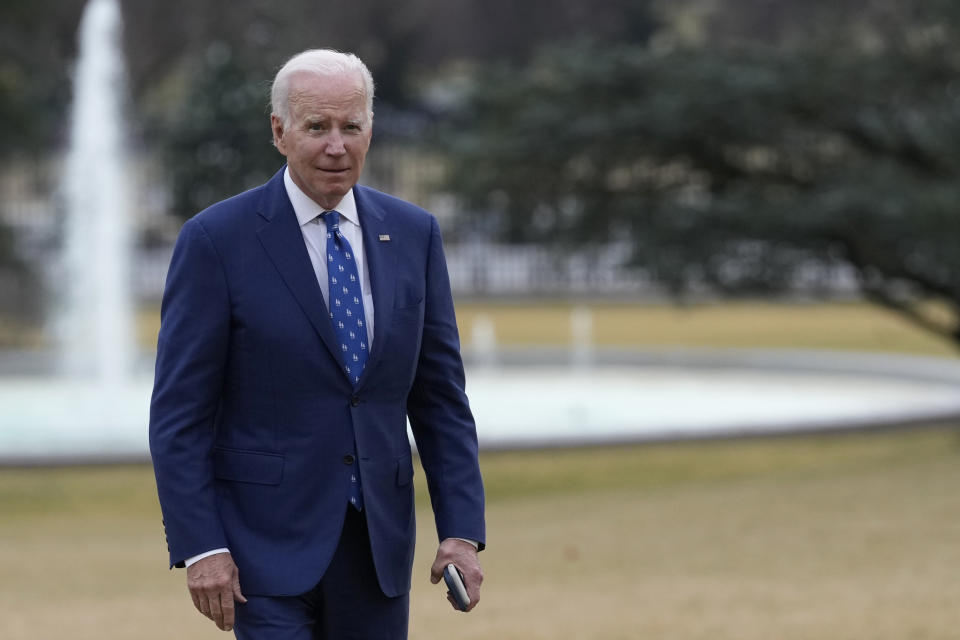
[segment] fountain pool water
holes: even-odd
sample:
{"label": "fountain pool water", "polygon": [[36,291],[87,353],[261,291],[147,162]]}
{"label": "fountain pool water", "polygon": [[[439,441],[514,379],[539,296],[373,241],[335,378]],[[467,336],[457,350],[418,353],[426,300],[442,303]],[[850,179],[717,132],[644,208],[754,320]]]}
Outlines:
{"label": "fountain pool water", "polygon": [[476,415],[481,443],[485,448],[581,444],[779,433],[943,421],[960,418],[960,361],[919,357],[808,351],[722,350],[654,351],[625,350],[592,354],[592,364],[581,365],[582,354],[575,348],[566,367],[556,354],[520,354],[508,359],[501,356],[496,367],[480,367],[468,372],[468,392]]}
{"label": "fountain pool water", "polygon": [[[835,429],[960,418],[960,362],[933,358],[800,352],[740,351],[624,352],[597,355],[591,365],[571,364],[569,353],[498,353],[496,365],[468,366],[467,383],[482,448],[568,445]],[[0,385],[0,461],[112,459],[144,459],[147,455],[146,429],[151,380],[143,378],[127,385],[124,393],[114,398],[106,412],[84,383],[68,380],[6,379]]]}

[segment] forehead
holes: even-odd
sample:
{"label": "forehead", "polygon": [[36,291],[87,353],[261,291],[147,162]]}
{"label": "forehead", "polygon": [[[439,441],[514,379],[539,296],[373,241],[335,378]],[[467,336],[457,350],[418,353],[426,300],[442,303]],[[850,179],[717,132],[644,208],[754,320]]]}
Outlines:
{"label": "forehead", "polygon": [[292,114],[297,118],[319,115],[337,115],[351,118],[364,116],[366,108],[366,98],[362,80],[358,73],[346,73],[334,75],[323,75],[307,72],[298,72],[291,77],[289,99]]}

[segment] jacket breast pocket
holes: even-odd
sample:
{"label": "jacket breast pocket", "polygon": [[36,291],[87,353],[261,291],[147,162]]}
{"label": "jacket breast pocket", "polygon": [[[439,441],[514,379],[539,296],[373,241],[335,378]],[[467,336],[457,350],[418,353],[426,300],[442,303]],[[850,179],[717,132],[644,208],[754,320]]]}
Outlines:
{"label": "jacket breast pocket", "polygon": [[284,456],[280,454],[264,452],[250,451],[216,447],[213,452],[212,460],[215,479],[266,485],[279,485],[283,478]]}

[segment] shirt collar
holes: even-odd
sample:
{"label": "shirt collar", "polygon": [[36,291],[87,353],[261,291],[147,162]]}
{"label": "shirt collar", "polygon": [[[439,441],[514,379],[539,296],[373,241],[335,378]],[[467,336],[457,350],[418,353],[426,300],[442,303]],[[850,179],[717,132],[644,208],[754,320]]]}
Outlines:
{"label": "shirt collar", "polygon": [[[285,188],[297,218],[298,222],[301,227],[322,215],[327,210],[322,207],[301,190],[292,179],[288,165],[284,171],[283,179]],[[352,188],[336,206],[335,210],[340,214],[341,220],[346,219],[359,227],[359,217]]]}

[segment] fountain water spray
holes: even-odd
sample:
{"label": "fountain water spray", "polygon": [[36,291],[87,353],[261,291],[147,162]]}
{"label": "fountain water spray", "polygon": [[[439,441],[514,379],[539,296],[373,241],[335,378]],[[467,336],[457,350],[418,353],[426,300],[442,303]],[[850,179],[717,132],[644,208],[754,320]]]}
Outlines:
{"label": "fountain water spray", "polygon": [[132,373],[134,356],[133,317],[130,289],[130,177],[125,169],[129,165],[125,145],[126,123],[122,108],[125,85],[125,74],[120,40],[121,16],[117,0],[91,0],[85,10],[80,27],[79,59],[76,67],[70,141],[65,180],[67,206],[66,237],[63,268],[56,288],[64,305],[58,310],[55,326],[62,350],[64,374],[92,376],[105,387],[114,388]]}

